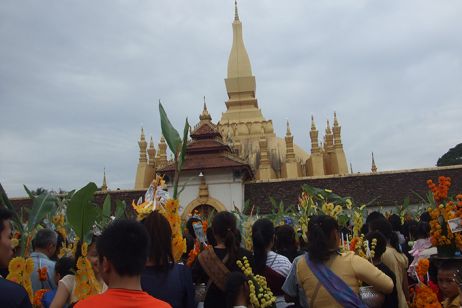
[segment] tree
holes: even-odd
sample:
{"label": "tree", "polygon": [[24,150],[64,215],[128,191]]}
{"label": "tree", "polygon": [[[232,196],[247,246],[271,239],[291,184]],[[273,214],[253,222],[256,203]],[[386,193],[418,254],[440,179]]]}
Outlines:
{"label": "tree", "polygon": [[441,157],[439,158],[437,162],[437,166],[444,166],[457,165],[462,164],[462,143],[461,143],[452,148],[446,153]]}

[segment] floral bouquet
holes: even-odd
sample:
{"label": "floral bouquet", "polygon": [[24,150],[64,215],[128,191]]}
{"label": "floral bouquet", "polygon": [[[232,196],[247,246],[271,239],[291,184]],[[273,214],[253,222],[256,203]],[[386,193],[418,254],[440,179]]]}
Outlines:
{"label": "floral bouquet", "polygon": [[442,307],[438,300],[437,291],[437,286],[430,281],[428,277],[429,261],[428,259],[421,259],[416,267],[416,271],[418,283],[415,289],[411,289],[412,299],[411,308],[419,308],[436,307],[434,308]]}
{"label": "floral bouquet", "polygon": [[276,298],[268,286],[265,277],[258,275],[254,275],[251,267],[247,258],[243,256],[243,260],[237,260],[236,263],[237,265],[247,277],[250,291],[249,299],[254,308],[276,307]]}
{"label": "floral bouquet", "polygon": [[[442,256],[449,257],[453,257],[457,249],[462,249],[462,237],[460,223],[462,220],[462,194],[458,194],[455,198],[448,196],[449,189],[451,185],[451,180],[449,177],[440,176],[436,185],[431,179],[426,182],[433,196],[433,200],[430,200],[434,207],[428,209],[431,217],[430,225],[431,229],[430,234],[432,244],[438,248],[438,253]],[[451,223],[456,223],[456,227],[452,228]],[[460,228],[456,228],[458,224]]]}

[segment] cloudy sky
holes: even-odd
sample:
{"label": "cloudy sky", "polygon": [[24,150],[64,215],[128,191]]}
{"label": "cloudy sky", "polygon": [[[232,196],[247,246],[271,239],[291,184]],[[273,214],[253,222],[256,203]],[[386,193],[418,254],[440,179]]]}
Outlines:
{"label": "cloudy sky", "polygon": [[[156,0],[128,0],[30,1],[5,0],[0,2],[0,181],[11,197],[24,195],[22,183],[31,188],[74,189],[93,181],[100,185],[105,167],[110,188],[133,188],[138,157],[138,140],[141,126],[158,142],[161,133],[156,102],[161,99],[174,124],[179,127],[188,116],[191,123],[197,123],[204,95],[214,120],[218,121],[225,108],[226,92],[224,82],[231,43],[234,6],[233,0],[166,1]],[[257,97],[264,116],[271,119],[279,137],[285,134],[285,120],[289,119],[296,143],[308,151],[310,119],[312,113],[320,130],[324,130],[326,121],[336,110],[342,129],[342,136],[348,161],[352,163],[354,171],[367,172],[370,168],[370,153],[374,151],[379,170],[387,170],[430,167],[450,148],[461,142],[462,120],[462,1],[437,1],[293,0],[289,1],[243,0],[238,3],[245,41],[257,82]]]}

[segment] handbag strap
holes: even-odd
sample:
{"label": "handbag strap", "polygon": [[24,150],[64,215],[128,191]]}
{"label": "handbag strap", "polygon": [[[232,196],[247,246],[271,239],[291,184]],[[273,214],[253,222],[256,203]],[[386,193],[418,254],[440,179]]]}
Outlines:
{"label": "handbag strap", "polygon": [[212,282],[223,292],[225,288],[225,282],[227,274],[231,271],[226,267],[224,263],[228,260],[229,256],[227,254],[222,262],[219,258],[214,251],[212,247],[211,247],[204,250],[203,252],[199,254],[198,259],[202,267],[207,274],[209,278],[208,287],[210,286]]}

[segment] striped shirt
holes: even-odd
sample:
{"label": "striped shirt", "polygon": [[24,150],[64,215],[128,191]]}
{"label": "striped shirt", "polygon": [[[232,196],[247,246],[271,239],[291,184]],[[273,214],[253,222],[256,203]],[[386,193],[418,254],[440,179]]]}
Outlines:
{"label": "striped shirt", "polygon": [[291,263],[288,258],[282,255],[276,253],[272,251],[269,251],[267,255],[266,265],[276,272],[280,274],[285,277],[287,277],[289,273],[291,267]]}

